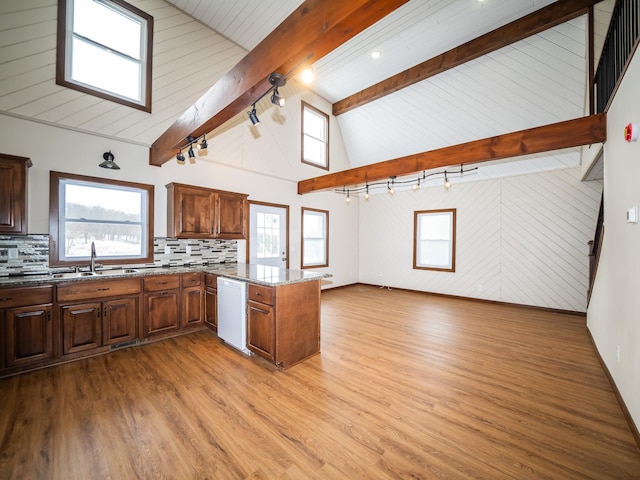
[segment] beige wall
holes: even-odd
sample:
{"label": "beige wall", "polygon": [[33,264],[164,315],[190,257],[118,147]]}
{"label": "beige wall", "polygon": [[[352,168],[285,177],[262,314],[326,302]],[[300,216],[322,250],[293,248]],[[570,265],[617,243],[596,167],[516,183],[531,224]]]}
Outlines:
{"label": "beige wall", "polygon": [[[596,343],[599,352],[607,366],[637,426],[640,425],[640,224],[626,223],[626,210],[632,207],[640,207],[640,142],[628,143],[623,139],[624,126],[631,122],[640,123],[640,57],[637,51],[615,97],[607,116],[607,141],[604,147],[604,179],[605,231],[600,261],[591,301],[587,313],[588,326]],[[620,350],[619,361],[617,357],[617,346]]]}

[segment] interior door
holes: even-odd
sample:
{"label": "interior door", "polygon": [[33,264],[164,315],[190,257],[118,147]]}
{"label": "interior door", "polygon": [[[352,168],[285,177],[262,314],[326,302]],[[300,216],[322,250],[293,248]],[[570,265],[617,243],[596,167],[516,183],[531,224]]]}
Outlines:
{"label": "interior door", "polygon": [[288,219],[289,207],[285,205],[280,205],[249,201],[250,228],[248,246],[248,253],[249,263],[287,268],[289,264],[288,257],[289,244],[288,239]]}

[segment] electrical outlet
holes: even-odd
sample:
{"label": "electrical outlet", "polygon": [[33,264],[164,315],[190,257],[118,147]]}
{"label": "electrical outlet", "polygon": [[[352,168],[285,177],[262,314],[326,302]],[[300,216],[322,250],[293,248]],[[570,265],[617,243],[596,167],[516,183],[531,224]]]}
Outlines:
{"label": "electrical outlet", "polygon": [[618,344],[616,347],[616,358],[619,363],[620,361],[620,347]]}

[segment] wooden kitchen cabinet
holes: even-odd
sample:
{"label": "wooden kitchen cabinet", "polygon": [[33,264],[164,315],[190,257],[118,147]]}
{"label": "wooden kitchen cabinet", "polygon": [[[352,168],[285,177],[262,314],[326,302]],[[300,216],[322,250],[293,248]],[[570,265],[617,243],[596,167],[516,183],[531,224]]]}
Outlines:
{"label": "wooden kitchen cabinet", "polygon": [[143,279],[144,325],[144,334],[146,337],[178,331],[180,327],[180,274],[168,274],[166,275],[159,275]]}
{"label": "wooden kitchen cabinet", "polygon": [[0,234],[27,235],[27,168],[31,167],[31,160],[28,158],[4,154],[0,154]]}
{"label": "wooden kitchen cabinet", "polygon": [[0,322],[2,337],[0,344],[0,371],[6,371],[15,370],[21,367],[44,365],[53,361],[56,356],[56,351],[54,341],[54,324],[55,320],[52,313],[53,289],[51,285],[34,287],[0,289]]}
{"label": "wooden kitchen cabinet", "polygon": [[217,275],[206,273],[205,276],[205,314],[204,321],[206,326],[217,333]]}
{"label": "wooden kitchen cabinet", "polygon": [[167,235],[176,238],[203,238],[242,239],[246,238],[247,208],[247,195],[175,183],[171,183],[167,186]]}
{"label": "wooden kitchen cabinet", "polygon": [[257,354],[271,361],[275,361],[275,318],[273,304],[273,293],[274,287],[268,287],[252,284],[248,284],[247,321],[247,348]]}
{"label": "wooden kitchen cabinet", "polygon": [[202,325],[204,321],[204,297],[202,283],[202,278],[203,274],[200,272],[193,272],[191,273],[183,273],[181,276],[181,285],[182,289],[181,298],[181,327],[183,328]]}
{"label": "wooden kitchen cabinet", "polygon": [[248,288],[247,317],[247,348],[253,352],[282,367],[286,368],[320,352],[320,280],[315,280],[271,287],[249,283]]}
{"label": "wooden kitchen cabinet", "polygon": [[106,351],[112,345],[138,339],[140,279],[135,278],[122,279],[77,281],[57,286],[57,297],[59,305],[62,333],[62,355],[76,357]]}

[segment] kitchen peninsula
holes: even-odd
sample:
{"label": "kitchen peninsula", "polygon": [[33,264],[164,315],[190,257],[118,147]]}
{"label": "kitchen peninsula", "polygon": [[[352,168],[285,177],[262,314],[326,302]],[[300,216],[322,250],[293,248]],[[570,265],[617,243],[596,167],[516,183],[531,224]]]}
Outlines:
{"label": "kitchen peninsula", "polygon": [[0,344],[0,377],[61,363],[208,328],[215,332],[217,325],[216,313],[217,293],[215,287],[218,276],[247,282],[247,349],[282,368],[286,368],[320,352],[320,283],[325,274],[257,265],[235,263],[176,267],[130,268],[105,269],[95,272],[74,272],[8,277],[0,277],[0,320],[2,324],[3,340]]}

